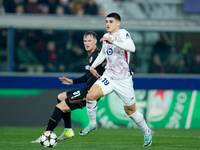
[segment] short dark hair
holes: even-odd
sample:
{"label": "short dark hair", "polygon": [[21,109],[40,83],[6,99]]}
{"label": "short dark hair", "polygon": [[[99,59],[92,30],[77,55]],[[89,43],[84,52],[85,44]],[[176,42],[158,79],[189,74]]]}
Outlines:
{"label": "short dark hair", "polygon": [[121,18],[119,14],[117,13],[111,13],[106,16],[107,17],[111,17],[121,22]]}
{"label": "short dark hair", "polygon": [[90,35],[94,36],[92,37],[96,39],[97,39],[97,34],[93,31],[87,31],[86,33],[85,31],[84,37]]}

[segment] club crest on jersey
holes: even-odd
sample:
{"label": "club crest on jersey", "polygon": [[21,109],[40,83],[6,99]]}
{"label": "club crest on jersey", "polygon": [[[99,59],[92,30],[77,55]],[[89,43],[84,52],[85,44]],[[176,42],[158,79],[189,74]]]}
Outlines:
{"label": "club crest on jersey", "polygon": [[91,63],[93,59],[92,55],[89,60],[89,63]]}
{"label": "club crest on jersey", "polygon": [[111,49],[110,47],[107,51],[108,56],[109,55],[112,55],[113,53],[112,47]]}

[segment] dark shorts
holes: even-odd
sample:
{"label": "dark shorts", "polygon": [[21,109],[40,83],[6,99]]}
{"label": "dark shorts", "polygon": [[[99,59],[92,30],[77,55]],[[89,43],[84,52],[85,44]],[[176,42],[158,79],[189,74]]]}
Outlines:
{"label": "dark shorts", "polygon": [[67,99],[66,97],[65,101],[71,110],[75,110],[76,109],[81,108],[81,109],[86,106],[86,96],[88,92],[88,90],[87,89],[83,87],[83,88],[76,89],[68,91],[67,92]]}

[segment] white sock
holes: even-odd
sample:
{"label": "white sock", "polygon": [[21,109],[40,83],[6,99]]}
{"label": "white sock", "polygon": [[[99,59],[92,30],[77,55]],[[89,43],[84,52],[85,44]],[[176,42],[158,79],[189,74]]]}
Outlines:
{"label": "white sock", "polygon": [[96,124],[96,117],[97,105],[97,101],[96,100],[94,101],[90,101],[86,100],[86,106],[88,115],[90,122],[91,125],[95,126]]}
{"label": "white sock", "polygon": [[129,116],[136,124],[137,125],[139,129],[141,129],[144,134],[145,135],[149,135],[150,134],[150,130],[146,123],[146,122],[143,116],[140,112],[136,111],[136,112]]}

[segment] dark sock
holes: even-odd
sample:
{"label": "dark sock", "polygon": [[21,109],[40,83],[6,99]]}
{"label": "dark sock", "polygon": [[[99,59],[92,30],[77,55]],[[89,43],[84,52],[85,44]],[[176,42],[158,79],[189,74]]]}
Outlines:
{"label": "dark sock", "polygon": [[49,120],[49,121],[47,125],[46,131],[53,131],[55,128],[59,123],[63,115],[63,113],[60,109],[56,107],[53,114]]}
{"label": "dark sock", "polygon": [[[65,128],[71,128],[71,112],[66,112],[68,113],[63,113],[63,117]],[[61,102],[57,97],[57,102],[60,103]]]}
{"label": "dark sock", "polygon": [[65,126],[65,128],[71,128],[71,112],[68,112],[63,114],[63,118]]}

